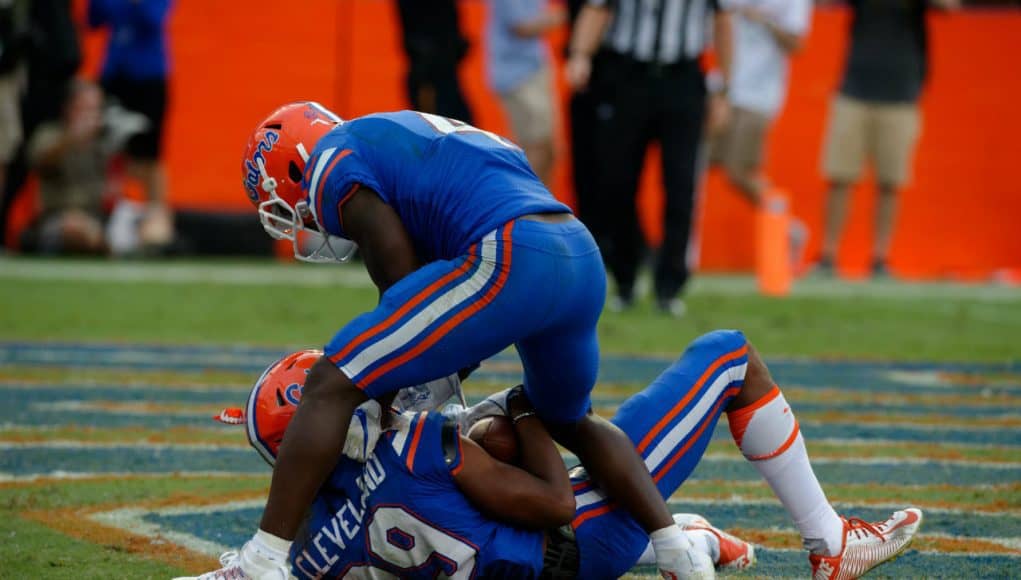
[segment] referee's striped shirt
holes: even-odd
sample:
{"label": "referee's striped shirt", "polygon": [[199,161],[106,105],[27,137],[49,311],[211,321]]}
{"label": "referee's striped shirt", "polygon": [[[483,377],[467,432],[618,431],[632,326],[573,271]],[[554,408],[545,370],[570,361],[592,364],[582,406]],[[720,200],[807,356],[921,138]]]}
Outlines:
{"label": "referee's striped shirt", "polygon": [[661,64],[671,64],[699,58],[709,40],[710,18],[719,7],[719,0],[587,0],[592,5],[609,7],[613,12],[613,17],[603,39],[603,47],[642,62],[655,62]]}

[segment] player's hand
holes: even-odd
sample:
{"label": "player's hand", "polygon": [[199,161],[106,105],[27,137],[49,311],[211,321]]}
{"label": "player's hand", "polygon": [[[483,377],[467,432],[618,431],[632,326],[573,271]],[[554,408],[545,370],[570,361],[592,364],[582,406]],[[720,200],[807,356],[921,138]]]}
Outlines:
{"label": "player's hand", "polygon": [[590,55],[586,55],[578,52],[573,52],[565,64],[565,76],[567,84],[572,91],[581,91],[587,88],[590,80],[592,68],[592,60]]}
{"label": "player's hand", "polygon": [[523,386],[519,385],[508,392],[507,400],[507,404],[509,415],[513,418],[525,413],[534,413],[534,408],[524,391]]}
{"label": "player's hand", "polygon": [[657,555],[657,564],[661,577],[668,580],[690,579],[705,580],[715,579],[715,567],[710,556],[692,546],[691,548],[672,554]]}
{"label": "player's hand", "polygon": [[381,434],[381,422],[382,410],[378,402],[373,399],[358,406],[353,414],[344,443],[343,454],[348,457],[361,463],[365,463],[368,456],[375,447]]}

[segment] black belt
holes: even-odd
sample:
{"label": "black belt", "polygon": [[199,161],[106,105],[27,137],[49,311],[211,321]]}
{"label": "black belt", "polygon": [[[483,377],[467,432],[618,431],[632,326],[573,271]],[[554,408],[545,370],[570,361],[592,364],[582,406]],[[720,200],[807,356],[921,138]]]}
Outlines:
{"label": "black belt", "polygon": [[676,76],[693,72],[701,74],[701,65],[697,59],[682,59],[676,62],[666,63],[658,61],[642,61],[626,55],[603,49],[596,57],[607,65],[624,70],[636,71],[650,77],[661,77]]}

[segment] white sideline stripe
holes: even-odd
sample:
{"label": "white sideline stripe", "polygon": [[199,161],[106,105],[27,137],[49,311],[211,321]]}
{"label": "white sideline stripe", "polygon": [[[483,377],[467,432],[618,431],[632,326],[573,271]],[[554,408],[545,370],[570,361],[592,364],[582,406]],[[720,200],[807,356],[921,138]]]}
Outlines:
{"label": "white sideline stripe", "polygon": [[70,383],[48,382],[12,382],[0,381],[0,389],[5,390],[31,391],[52,390],[65,390],[72,389],[76,391],[83,390],[142,389],[157,391],[185,391],[203,393],[226,391],[237,391],[246,394],[250,392],[252,385],[237,383],[233,384],[227,383],[210,384],[194,383],[165,383],[155,384],[151,382],[128,382],[115,384],[100,382],[78,382]]}
{"label": "white sideline stripe", "polygon": [[81,263],[70,261],[39,262],[26,259],[0,258],[0,279],[83,281],[129,283],[158,283],[181,284],[209,283],[223,285],[259,286],[375,288],[364,268],[355,264],[329,268],[319,268],[290,264],[274,264],[268,261],[262,265],[184,263]]}
{"label": "white sideline stripe", "polygon": [[[109,441],[95,442],[61,439],[44,441],[0,441],[0,450],[11,449],[77,449],[110,450],[120,449],[161,450],[175,449],[182,450],[206,451],[247,449],[248,445],[239,440],[238,444],[224,443],[179,443],[127,441],[123,442]],[[950,460],[886,457],[871,457],[867,458],[813,458],[812,463],[818,465],[830,464],[837,465],[867,465],[910,464],[914,465],[933,464],[956,467],[972,467],[998,469],[1021,469],[1021,462],[1002,462],[990,463],[967,460]],[[746,461],[742,458],[718,453],[708,453],[702,457],[702,462],[719,463],[742,463]],[[408,435],[408,429],[400,429],[397,433],[392,444],[396,451],[402,450]],[[577,458],[573,454],[564,452],[560,455],[565,461],[576,462]],[[957,486],[965,489],[976,486]]]}
{"label": "white sideline stripe", "polygon": [[[958,431],[993,432],[1015,432],[1021,434],[1021,427],[990,425],[965,425],[949,421],[938,424],[924,424],[893,422],[861,422],[852,418],[842,419],[829,419],[825,420],[801,419],[799,414],[799,424],[823,427],[835,425],[855,425],[865,428],[875,427],[888,428],[896,428],[914,431],[928,431],[943,432],[948,429]],[[940,437],[935,437],[933,441],[938,441]]]}
{"label": "white sideline stripe", "polygon": [[153,538],[164,538],[195,552],[216,556],[232,548],[227,546],[199,538],[191,534],[163,528],[162,526],[144,520],[145,515],[154,514],[165,516],[200,514],[206,514],[218,511],[229,511],[262,507],[265,503],[264,499],[201,506],[178,506],[160,509],[126,508],[92,514],[87,516],[94,521],[138,535]]}
{"label": "white sideline stripe", "polygon": [[[898,457],[872,456],[868,457],[825,457],[813,456],[811,460],[812,464],[821,465],[825,464],[844,465],[848,464],[865,466],[871,465],[906,464],[916,465],[933,464],[960,467],[986,467],[998,469],[1016,469],[1021,468],[1021,462],[987,462],[972,460],[944,459],[910,457],[912,458]],[[744,461],[742,457],[714,452],[704,454],[701,461],[717,461],[721,462],[728,461],[737,462]]]}
{"label": "white sideline stripe", "polygon": [[67,440],[51,440],[53,441],[38,442],[0,441],[0,450],[19,449],[87,449],[98,450],[137,449],[158,451],[171,449],[180,450],[207,451],[247,449],[248,445],[242,442],[235,444],[201,443],[164,443],[142,442],[94,442]]}
{"label": "white sideline stripe", "polygon": [[[851,445],[894,445],[917,444],[925,444],[928,442],[922,441],[901,441],[897,440],[876,438],[877,439],[867,438],[812,437],[811,443],[824,443],[836,445],[842,444]],[[1010,445],[987,443],[945,442],[940,442],[941,447],[953,449],[978,449],[1001,450],[1013,450],[1016,446]]]}
{"label": "white sideline stripe", "polygon": [[[936,532],[938,533],[922,533],[923,536],[931,538],[940,538],[954,540],[972,540],[983,541],[1000,545],[1009,549],[1021,551],[1021,538],[990,537],[984,536],[972,537],[968,537]],[[925,510],[928,511],[935,511],[933,510]]]}
{"label": "white sideline stripe", "polygon": [[134,472],[81,472],[61,470],[55,470],[51,472],[26,475],[17,475],[0,471],[0,483],[29,483],[39,481],[60,480],[117,479],[115,478],[136,479],[141,478],[158,479],[170,477],[179,478],[235,478],[244,477],[253,478],[270,476],[269,472],[263,474],[248,472],[224,471],[190,471]]}
{"label": "white sideline stripe", "polygon": [[[747,499],[733,496],[728,498],[697,498],[685,497],[683,488],[667,499],[668,503],[677,503],[715,506],[724,505],[747,506],[773,506],[782,508],[782,504],[775,498],[753,498]],[[967,515],[979,514],[985,517],[1021,517],[1021,510],[1012,510],[992,512],[980,511],[964,508],[928,507],[922,506],[918,508],[926,514]],[[860,501],[856,502],[847,502],[837,501],[831,503],[838,512],[865,508],[874,509],[887,509],[891,511],[903,510],[906,506],[902,503]],[[953,538],[964,538],[960,536],[933,533],[925,535]]]}
{"label": "white sideline stripe", "polygon": [[484,236],[481,246],[481,262],[471,276],[454,286],[437,298],[427,300],[428,305],[385,337],[375,342],[360,352],[349,362],[340,368],[350,378],[358,376],[370,365],[383,359],[412,341],[441,317],[457,308],[463,303],[477,296],[496,273],[496,230]]}
{"label": "white sideline stripe", "polygon": [[[909,546],[908,551],[916,552],[920,554],[934,556],[963,558],[986,557],[1005,557],[1018,559],[1021,558],[1021,554],[1015,553],[991,552],[980,551],[978,552],[943,552],[935,550],[919,550]],[[769,552],[780,553],[791,553],[808,554],[804,549],[794,548],[786,548],[762,546],[759,544],[754,544],[757,550],[761,549]],[[984,540],[989,541],[989,538],[976,538],[961,536],[949,536],[953,539],[968,540]],[[931,536],[930,534],[919,533],[915,538]],[[752,576],[758,576],[754,571]]]}
{"label": "white sideline stripe", "polygon": [[[212,556],[216,556],[232,548],[202,539],[190,534],[165,529],[158,525],[147,522],[143,519],[146,515],[153,514],[164,516],[173,516],[203,514],[246,509],[260,508],[265,505],[265,500],[232,501],[216,504],[194,505],[181,505],[158,509],[125,508],[91,514],[90,518],[97,522],[150,538],[164,538],[193,551]],[[920,532],[915,538],[934,538],[969,541],[981,541],[999,545],[1012,550],[1021,550],[1021,538],[985,537],[973,537],[939,533],[928,533]],[[1021,554],[994,552],[944,552],[932,550],[917,550],[920,554],[960,557],[993,556],[1021,557]],[[763,547],[770,552],[803,553],[803,549]],[[956,510],[939,510],[930,508],[924,511],[931,513],[941,512],[954,514]],[[737,503],[749,504],[764,503],[768,502],[749,501]],[[722,503],[713,500],[692,503]],[[792,529],[783,531],[796,532]],[[879,507],[874,504],[868,507]]]}
{"label": "white sideline stripe", "polygon": [[[45,411],[91,411],[115,415],[150,416],[205,417],[211,415],[204,410],[196,409],[149,409],[134,407],[132,405],[142,406],[148,404],[144,402],[125,403],[111,407],[103,405],[110,401],[88,401],[72,400],[70,401],[59,401],[48,403],[33,403],[28,406],[34,410]],[[211,408],[216,405],[199,404]]]}

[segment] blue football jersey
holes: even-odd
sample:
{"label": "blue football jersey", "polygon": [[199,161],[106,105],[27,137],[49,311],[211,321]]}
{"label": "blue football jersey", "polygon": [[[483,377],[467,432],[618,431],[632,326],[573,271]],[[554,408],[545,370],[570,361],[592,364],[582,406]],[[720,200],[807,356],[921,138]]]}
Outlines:
{"label": "blue football jersey", "polygon": [[438,413],[407,413],[399,418],[398,427],[384,433],[365,465],[344,458],[321,490],[313,504],[307,529],[291,547],[292,572],[299,578],[330,577],[367,578],[536,578],[542,569],[543,532],[521,530],[489,520],[469,504],[452,479],[461,466],[461,451],[458,444],[450,461],[444,452],[443,435],[448,419]]}
{"label": "blue football jersey", "polygon": [[339,210],[344,201],[360,185],[372,188],[399,215],[421,258],[426,260],[451,259],[463,254],[486,234],[514,218],[533,213],[570,212],[569,208],[556,200],[531,169],[521,149],[502,137],[458,121],[435,115],[410,111],[368,115],[345,122],[320,139],[307,162],[303,185],[317,223],[330,234],[346,237]]}

